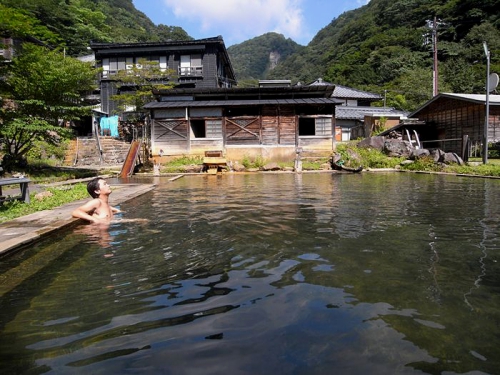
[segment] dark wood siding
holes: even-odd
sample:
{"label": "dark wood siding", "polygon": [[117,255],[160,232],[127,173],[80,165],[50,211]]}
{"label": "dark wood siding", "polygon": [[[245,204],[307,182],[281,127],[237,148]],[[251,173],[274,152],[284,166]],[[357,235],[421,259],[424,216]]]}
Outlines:
{"label": "dark wood siding", "polygon": [[[436,147],[442,148],[445,151],[461,154],[462,150],[462,139],[466,134],[473,144],[480,145],[482,142],[484,132],[485,114],[485,105],[458,99],[446,98],[441,98],[435,102],[430,104],[415,115],[416,117],[435,127],[437,131],[438,137],[442,141],[437,143]],[[495,142],[500,139],[500,108],[495,106],[490,108],[488,132],[488,138],[490,142]]]}

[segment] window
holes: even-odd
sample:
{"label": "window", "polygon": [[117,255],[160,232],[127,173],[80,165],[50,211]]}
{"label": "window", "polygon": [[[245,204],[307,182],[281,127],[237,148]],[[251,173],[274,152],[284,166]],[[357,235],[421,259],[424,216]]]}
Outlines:
{"label": "window", "polygon": [[332,136],[332,121],[331,117],[321,117],[317,118],[311,117],[299,117],[299,136]]}
{"label": "window", "polygon": [[202,61],[201,54],[194,55],[180,55],[180,61],[179,74],[182,76],[187,76],[202,75]]}
{"label": "window", "polygon": [[220,120],[206,120],[206,134],[207,138],[222,138],[222,124]]}
{"label": "window", "polygon": [[203,120],[191,120],[191,129],[193,134],[195,138],[206,138],[205,121]]}
{"label": "window", "polygon": [[123,56],[122,58],[110,58],[109,61],[109,70],[112,71],[116,72],[116,71],[125,69],[126,65],[126,60]]}
{"label": "window", "polygon": [[332,127],[331,118],[321,117],[323,118],[316,118],[315,121],[315,131],[316,129],[315,135],[320,136],[328,136],[332,134],[332,130],[331,129]]}
{"label": "window", "polygon": [[311,136],[315,135],[315,126],[314,118],[299,118],[299,136]]}
{"label": "window", "polygon": [[222,124],[221,120],[212,120],[194,119],[196,120],[191,119],[190,124],[191,122],[191,127],[192,135],[196,138],[222,138]]}

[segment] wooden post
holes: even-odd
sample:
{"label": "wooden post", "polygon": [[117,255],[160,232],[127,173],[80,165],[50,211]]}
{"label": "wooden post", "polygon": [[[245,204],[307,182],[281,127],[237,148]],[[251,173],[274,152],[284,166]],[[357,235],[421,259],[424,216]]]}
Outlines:
{"label": "wooden post", "polygon": [[469,139],[468,135],[464,135],[462,141],[462,160],[465,162],[467,162],[469,157]]}

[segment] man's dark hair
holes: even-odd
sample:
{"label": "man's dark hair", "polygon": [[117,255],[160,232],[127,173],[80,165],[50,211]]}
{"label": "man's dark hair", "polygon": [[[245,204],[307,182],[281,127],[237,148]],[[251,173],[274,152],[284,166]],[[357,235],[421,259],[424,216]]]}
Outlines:
{"label": "man's dark hair", "polygon": [[99,181],[103,179],[99,177],[97,177],[88,182],[87,186],[87,190],[89,194],[90,194],[92,198],[98,198],[99,194],[96,193],[96,190],[100,190]]}

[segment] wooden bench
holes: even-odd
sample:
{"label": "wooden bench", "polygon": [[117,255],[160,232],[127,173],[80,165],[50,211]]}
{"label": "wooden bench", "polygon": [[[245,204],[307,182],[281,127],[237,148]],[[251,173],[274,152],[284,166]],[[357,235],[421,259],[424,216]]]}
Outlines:
{"label": "wooden bench", "polygon": [[227,162],[223,155],[223,151],[205,151],[205,155],[203,161],[204,169],[207,173],[212,174],[217,174],[218,170],[223,168],[227,166]]}
{"label": "wooden bench", "polygon": [[[32,180],[22,177],[24,178],[0,178],[0,204],[7,200],[21,200],[26,203],[30,203],[29,188],[29,184]],[[2,193],[2,186],[16,185],[19,184],[20,190],[20,195],[15,196],[11,197],[4,197]]]}

